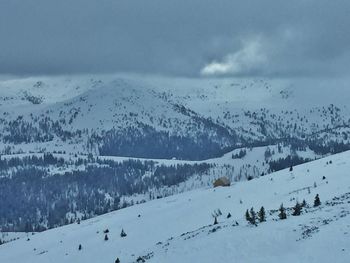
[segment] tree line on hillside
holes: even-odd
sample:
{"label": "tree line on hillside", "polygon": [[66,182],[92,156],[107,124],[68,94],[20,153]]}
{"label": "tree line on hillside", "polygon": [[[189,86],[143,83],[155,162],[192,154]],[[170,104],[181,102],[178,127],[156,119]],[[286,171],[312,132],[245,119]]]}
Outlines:
{"label": "tree line on hillside", "polygon": [[[146,200],[161,197],[155,192],[165,186],[171,186],[179,184],[194,175],[202,175],[207,173],[211,165],[203,163],[191,165],[185,164],[169,166],[156,166],[154,162],[143,162],[135,160],[130,160],[122,162],[116,162],[105,160],[95,159],[95,164],[88,164],[85,169],[69,171],[62,174],[50,174],[46,165],[41,166],[36,164],[42,163],[44,159],[50,163],[60,162],[59,158],[50,159],[49,155],[44,158],[29,158],[23,161],[24,166],[18,166],[11,172],[11,176],[0,177],[0,227],[5,231],[38,231],[74,222],[79,218],[85,219],[131,205],[134,203],[123,198],[137,194],[142,194]],[[5,166],[10,165],[6,162]]]}

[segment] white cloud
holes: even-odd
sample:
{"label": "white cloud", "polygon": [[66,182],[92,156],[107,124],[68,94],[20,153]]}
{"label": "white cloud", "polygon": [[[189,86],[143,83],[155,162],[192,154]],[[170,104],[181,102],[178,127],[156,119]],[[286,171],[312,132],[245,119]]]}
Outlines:
{"label": "white cloud", "polygon": [[242,41],[242,48],[236,52],[225,56],[221,62],[215,61],[208,64],[202,68],[201,73],[203,75],[212,75],[243,74],[262,69],[262,68],[267,62],[267,57],[263,50],[261,38],[257,38],[255,39],[251,39],[247,41]]}

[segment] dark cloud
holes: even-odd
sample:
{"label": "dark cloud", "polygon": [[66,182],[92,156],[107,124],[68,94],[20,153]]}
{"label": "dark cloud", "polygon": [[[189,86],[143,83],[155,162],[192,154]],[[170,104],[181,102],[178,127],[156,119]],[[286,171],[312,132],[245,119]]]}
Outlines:
{"label": "dark cloud", "polygon": [[311,76],[337,75],[348,74],[350,66],[350,35],[347,30],[350,26],[350,1],[306,0],[287,1],[271,0],[251,0],[243,1],[221,0],[64,0],[57,1],[46,0],[1,0],[0,5],[0,74],[52,74],[114,72],[132,72],[195,76],[200,75],[226,75]]}

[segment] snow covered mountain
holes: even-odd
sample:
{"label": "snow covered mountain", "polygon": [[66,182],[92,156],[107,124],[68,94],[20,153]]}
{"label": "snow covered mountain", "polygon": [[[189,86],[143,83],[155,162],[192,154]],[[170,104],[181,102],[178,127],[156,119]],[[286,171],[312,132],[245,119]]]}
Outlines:
{"label": "snow covered mountain", "polygon": [[[0,82],[0,140],[7,153],[40,152],[61,152],[151,158],[172,158],[194,160],[218,157],[232,149],[240,146],[270,144],[291,139],[303,145],[311,145],[321,151],[330,153],[332,144],[348,143],[350,113],[347,106],[348,96],[347,87],[341,83],[310,83],[306,81],[231,79],[183,79],[121,75],[119,76],[96,76],[8,79]],[[319,93],[312,93],[306,88],[310,85],[319,85]],[[328,89],[328,85],[332,85],[334,90]]]}
{"label": "snow covered mountain", "polygon": [[[200,79],[170,78],[134,75],[84,75],[86,76],[62,77],[9,78],[0,80],[0,202],[0,225],[3,231],[40,231],[98,215],[135,204],[191,190],[210,186],[216,178],[225,175],[232,181],[246,181],[294,165],[350,149],[350,114],[348,104],[350,97],[345,81],[321,81],[317,83],[306,80],[280,80],[232,78],[224,79]],[[315,93],[313,89],[306,89],[311,85],[317,85],[319,92]]]}
{"label": "snow covered mountain", "polygon": [[[237,262],[301,262],[309,263],[332,262],[348,262],[350,254],[349,229],[350,178],[348,174],[350,167],[350,152],[342,153],[297,166],[293,170],[285,169],[250,181],[237,183],[230,187],[201,189],[148,202],[123,209],[94,218],[32,235],[0,246],[0,262],[54,263],[59,262],[114,262],[118,257],[121,262]],[[263,205],[266,212],[266,222],[259,222],[255,225],[249,224],[244,217],[247,209],[259,210]],[[292,216],[294,204],[306,200],[300,215]],[[279,219],[279,209],[282,203],[286,209],[287,219],[283,220]],[[314,202],[317,193],[320,197],[321,205],[315,207]],[[214,215],[219,223],[214,225]],[[126,236],[120,236],[123,229]]]}

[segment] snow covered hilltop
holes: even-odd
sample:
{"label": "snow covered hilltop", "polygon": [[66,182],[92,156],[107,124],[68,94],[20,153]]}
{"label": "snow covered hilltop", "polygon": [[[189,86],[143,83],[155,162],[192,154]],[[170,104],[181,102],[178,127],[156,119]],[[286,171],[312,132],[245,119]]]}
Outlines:
{"label": "snow covered hilltop", "polygon": [[[278,262],[302,262],[309,263],[331,262],[344,263],[349,261],[350,251],[350,177],[348,172],[350,168],[350,151],[314,161],[277,172],[249,181],[243,182],[227,187],[195,190],[133,206],[104,215],[26,237],[0,246],[0,262],[52,263],[61,262],[116,262],[117,258],[122,262],[165,262],[169,263],[176,262]],[[263,206],[266,212],[266,221],[252,225],[245,218],[246,209],[258,211]],[[300,215],[292,215],[296,202],[302,203],[304,199],[306,203],[302,207]],[[286,210],[286,220],[279,219],[279,209],[282,203]],[[314,201],[318,193],[321,204],[315,206]],[[215,216],[218,223],[214,225]],[[122,229],[125,235],[121,235]]]}
{"label": "snow covered hilltop", "polygon": [[[315,150],[324,153],[343,149],[349,138],[349,109],[347,105],[349,98],[346,85],[340,81],[334,83],[328,82],[310,83],[306,80],[224,79],[190,79],[119,75],[115,76],[96,76],[13,79],[0,81],[0,141],[6,153],[39,152],[49,151],[148,158],[200,160],[221,156],[230,150],[243,146],[255,146],[273,144],[280,142],[291,143],[300,148],[308,146]],[[306,89],[309,85],[318,85],[318,91]],[[328,85],[332,85],[332,89],[328,89]]]}

